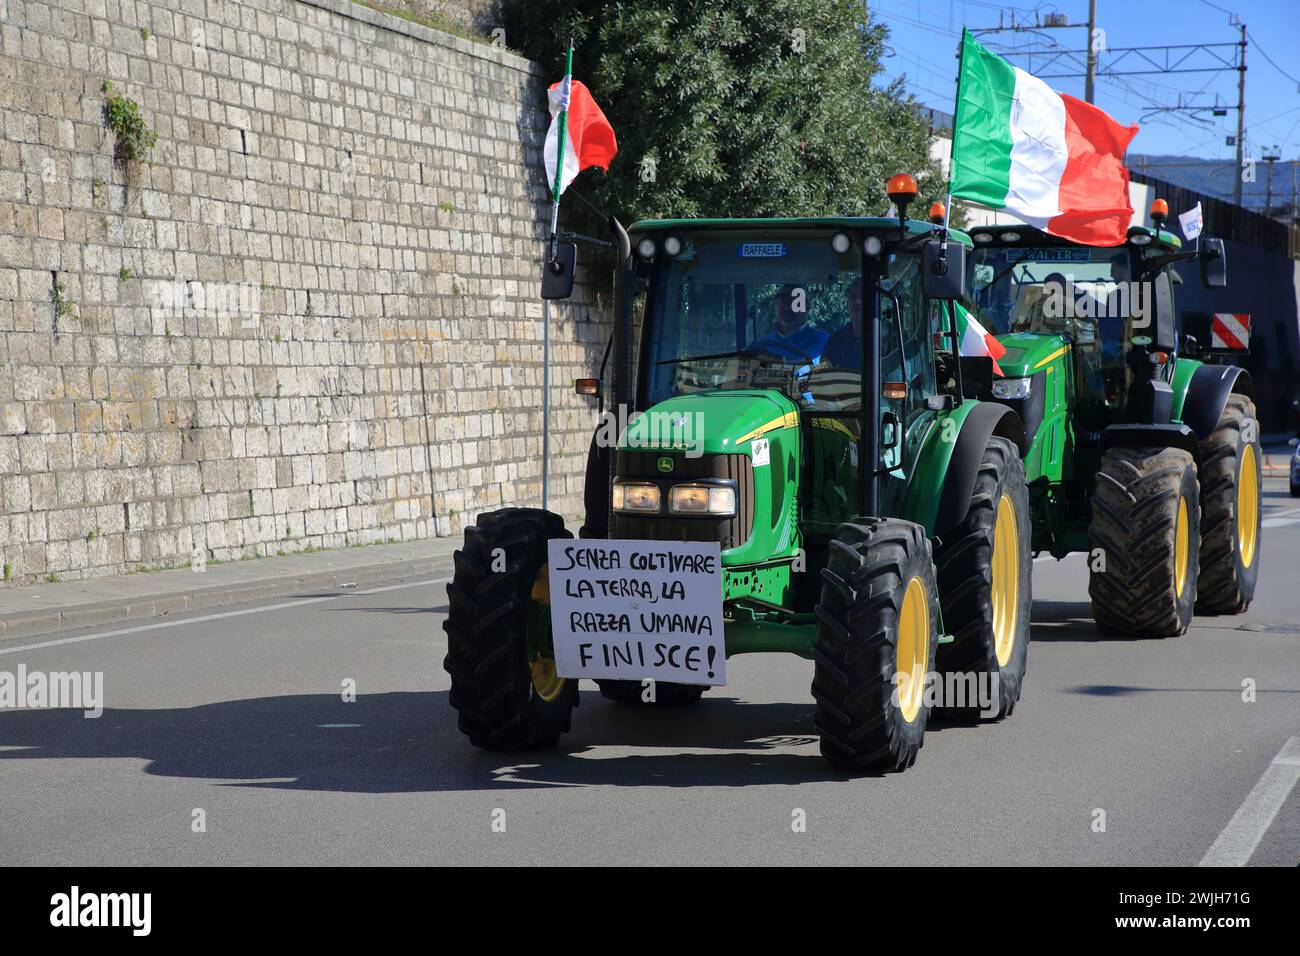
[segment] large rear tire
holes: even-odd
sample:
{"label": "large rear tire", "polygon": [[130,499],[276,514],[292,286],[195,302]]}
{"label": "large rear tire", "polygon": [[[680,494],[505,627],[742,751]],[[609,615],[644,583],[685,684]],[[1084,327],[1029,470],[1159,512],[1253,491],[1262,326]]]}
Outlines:
{"label": "large rear tire", "polygon": [[451,676],[450,704],[457,710],[459,727],[477,747],[502,750],[554,745],[569,728],[572,710],[578,700],[578,681],[557,677],[550,641],[549,594],[547,579],[547,541],[572,538],[558,515],[535,509],[511,508],[479,515],[476,525],[466,528],[464,547],[454,554],[454,579],[448,584],[449,610],[444,626],[449,640],[444,666]]}
{"label": "large rear tire", "polygon": [[[937,648],[938,671],[964,681],[966,700],[943,700],[943,706],[968,711],[977,707],[970,699],[970,691],[988,689],[997,695],[979,703],[996,709],[996,719],[1010,715],[1019,699],[1026,670],[1032,600],[1032,564],[1029,501],[1023,464],[1014,445],[1006,438],[992,437],[983,455],[966,517],[936,552],[936,572],[944,626],[954,640]],[[945,676],[945,690],[955,684]]]}
{"label": "large rear tire", "polygon": [[1200,495],[1195,462],[1189,452],[1173,448],[1127,449],[1113,448],[1104,453],[1095,483],[1090,530],[1092,553],[1087,557],[1090,571],[1089,591],[1095,620],[1104,633],[1146,636],[1176,636],[1184,634],[1191,622],[1196,596],[1200,546]]}
{"label": "large rear tire", "polygon": [[818,624],[812,651],[815,665],[812,693],[816,701],[815,722],[821,736],[821,753],[835,766],[849,770],[904,770],[914,763],[922,743],[931,705],[929,686],[935,660],[939,609],[930,544],[921,526],[897,519],[860,518],[840,526],[831,542],[817,610]]}
{"label": "large rear tire", "polygon": [[1245,395],[1231,394],[1214,432],[1200,445],[1198,466],[1201,485],[1201,545],[1196,610],[1201,613],[1234,614],[1245,611],[1253,598],[1259,571],[1261,535],[1262,454],[1253,402]]}

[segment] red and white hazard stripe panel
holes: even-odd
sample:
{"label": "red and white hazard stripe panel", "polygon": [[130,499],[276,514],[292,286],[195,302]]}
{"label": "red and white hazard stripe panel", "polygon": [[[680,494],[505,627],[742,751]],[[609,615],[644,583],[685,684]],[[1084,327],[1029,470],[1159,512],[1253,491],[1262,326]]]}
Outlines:
{"label": "red and white hazard stripe panel", "polygon": [[1249,350],[1250,314],[1215,313],[1212,317],[1212,337],[1211,348],[1218,349]]}

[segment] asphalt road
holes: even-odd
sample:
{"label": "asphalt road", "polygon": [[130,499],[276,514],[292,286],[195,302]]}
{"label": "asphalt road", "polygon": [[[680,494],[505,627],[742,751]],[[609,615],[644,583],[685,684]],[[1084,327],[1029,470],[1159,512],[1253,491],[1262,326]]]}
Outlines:
{"label": "asphalt road", "polygon": [[[627,709],[585,690],[571,732],[557,751],[499,755],[476,752],[456,730],[443,669],[445,592],[441,584],[415,581],[361,593],[320,594],[146,624],[0,643],[0,671],[103,671],[106,709],[97,720],[69,710],[0,710],[0,862],[8,864],[413,864],[566,863],[1198,864],[1211,848],[1262,866],[1300,863],[1300,787],[1300,695],[1300,506],[1278,479],[1267,480],[1262,580],[1252,610],[1239,617],[1198,618],[1185,638],[1161,640],[1105,639],[1090,624],[1082,559],[1035,563],[1033,632],[1025,694],[1013,717],[1001,723],[934,723],[916,767],[903,774],[850,779],[818,757],[809,690],[812,664],[789,656],[741,656],[729,662],[731,683],[689,709],[659,713]],[[356,681],[356,702],[341,700],[347,679]],[[1258,686],[1254,702],[1242,700],[1247,679]],[[806,818],[806,833],[791,828],[797,810]]]}

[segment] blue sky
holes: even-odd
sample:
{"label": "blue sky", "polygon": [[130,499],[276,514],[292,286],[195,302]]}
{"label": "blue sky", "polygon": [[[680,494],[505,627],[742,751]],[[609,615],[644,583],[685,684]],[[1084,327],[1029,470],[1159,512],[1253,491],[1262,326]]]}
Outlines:
{"label": "blue sky", "polygon": [[[1200,43],[1233,43],[1239,39],[1238,29],[1229,25],[1229,11],[1244,19],[1250,36],[1246,62],[1246,155],[1261,156],[1261,150],[1278,146],[1284,161],[1300,157],[1300,59],[1293,54],[1300,42],[1300,2],[1288,0],[1097,0],[1097,18],[1109,48]],[[1233,159],[1236,147],[1225,145],[1225,138],[1236,130],[1237,71],[1218,73],[1162,74],[1113,78],[1098,76],[1096,102],[1118,120],[1142,126],[1129,151],[1144,154],[1178,154],[1210,159]],[[1026,0],[1001,5],[993,0],[866,0],[873,19],[889,26],[892,55],[883,62],[889,78],[904,76],[910,90],[925,105],[951,112],[955,87],[956,49],[963,24],[972,28],[998,26],[1000,11],[1015,11],[1020,22],[1033,22],[1033,14],[1064,13],[1071,24],[1087,22],[1087,0],[1063,0],[1034,4]],[[1065,49],[1084,50],[1086,28],[985,35],[980,40],[995,50],[1031,44],[1040,49],[1053,40]],[[1178,104],[1180,92],[1187,102],[1213,102],[1215,97],[1229,108],[1227,115],[1197,122],[1184,113],[1166,113],[1142,118],[1150,105]],[[1059,91],[1083,97],[1083,79],[1049,79]],[[1012,59],[1017,65],[1026,66],[1024,59]]]}

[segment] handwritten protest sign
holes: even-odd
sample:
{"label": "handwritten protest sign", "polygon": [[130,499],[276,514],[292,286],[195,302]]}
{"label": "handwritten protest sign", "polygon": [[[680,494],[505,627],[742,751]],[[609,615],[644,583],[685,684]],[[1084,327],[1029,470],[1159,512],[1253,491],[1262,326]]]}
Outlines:
{"label": "handwritten protest sign", "polygon": [[690,684],[721,685],[726,683],[720,555],[720,544],[630,540],[558,539],[549,542],[549,575],[553,640],[558,675],[569,678],[651,679]]}

